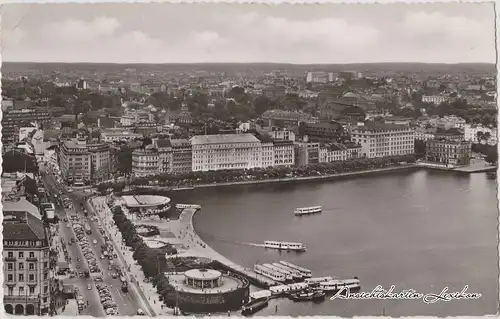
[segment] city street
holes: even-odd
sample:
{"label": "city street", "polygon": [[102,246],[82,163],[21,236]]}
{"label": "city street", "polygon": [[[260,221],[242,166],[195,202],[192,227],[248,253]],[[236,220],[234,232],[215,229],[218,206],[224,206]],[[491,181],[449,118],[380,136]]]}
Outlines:
{"label": "city street", "polygon": [[[137,310],[141,308],[140,303],[137,297],[131,289],[127,292],[121,292],[121,283],[119,278],[112,278],[111,272],[108,268],[112,262],[107,259],[101,259],[101,246],[105,241],[98,229],[98,223],[93,221],[90,215],[86,218],[82,210],[83,197],[76,194],[68,194],[72,200],[76,215],[82,221],[88,223],[92,230],[92,234],[86,235],[88,239],[99,266],[103,273],[103,283],[107,285],[110,289],[111,294],[118,307],[119,314],[123,316],[131,316],[137,314]],[[70,278],[64,280],[64,284],[75,284],[79,289],[86,301],[89,300],[89,306],[82,311],[82,315],[89,314],[93,316],[104,316],[104,312],[102,307],[92,278]],[[77,271],[82,271],[88,268],[86,261],[77,243],[71,245],[67,245],[68,252],[71,259],[71,266]],[[61,222],[59,227],[60,231],[60,235],[67,244],[75,236],[72,227],[67,227],[69,223]],[[44,181],[47,191],[53,194],[58,193],[59,189],[56,182],[51,174],[44,174]],[[69,217],[62,206],[56,204],[56,214],[62,220]],[[112,261],[123,267],[120,263],[119,259],[116,258]],[[92,290],[87,289],[88,284],[92,284]],[[77,264],[80,264],[80,269],[76,269]],[[95,239],[97,244],[92,244]],[[77,262],[78,257],[82,262]]]}
{"label": "city street", "polygon": [[[77,272],[82,270],[87,267],[87,263],[77,243],[70,245],[68,245],[71,239],[75,237],[72,227],[67,227],[67,223],[62,220],[69,216],[63,207],[57,203],[54,203],[56,207],[56,215],[60,218],[59,229],[59,237],[64,239],[67,248],[68,254],[71,259],[70,266]],[[77,286],[85,301],[89,301],[89,306],[83,309],[80,315],[104,316],[104,311],[102,307],[94,284],[91,278],[79,277],[63,279],[63,284],[71,284]],[[55,182],[50,174],[44,174],[43,178],[46,190],[52,194],[56,193],[57,187]],[[92,290],[87,289],[88,284],[91,284]],[[80,269],[76,269],[78,264],[79,264]],[[77,262],[78,258],[81,262]]]}
{"label": "city street", "polygon": [[[141,308],[139,299],[130,288],[128,292],[121,292],[121,283],[119,278],[112,278],[111,274],[112,270],[107,269],[111,265],[111,261],[106,258],[101,260],[101,245],[105,244],[105,241],[98,229],[98,223],[92,220],[90,213],[86,220],[91,228],[92,234],[87,236],[92,245],[91,246],[94,253],[98,261],[100,269],[103,271],[103,283],[109,286],[112,296],[118,307],[119,313],[122,316],[132,316],[137,314],[137,310]],[[83,216],[82,206],[82,201],[72,197],[74,205],[78,215]],[[112,262],[119,265],[123,269],[124,265],[121,264],[118,258],[114,258]],[[93,244],[94,239],[97,243]]]}

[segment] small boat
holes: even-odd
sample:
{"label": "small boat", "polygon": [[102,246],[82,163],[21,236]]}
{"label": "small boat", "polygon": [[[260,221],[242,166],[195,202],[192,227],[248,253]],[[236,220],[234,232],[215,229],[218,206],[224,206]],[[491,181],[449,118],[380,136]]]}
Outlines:
{"label": "small boat", "polygon": [[255,313],[264,308],[268,305],[269,299],[269,297],[262,297],[264,298],[259,298],[252,301],[242,306],[241,314],[244,315],[250,315]]}
{"label": "small boat", "polygon": [[301,291],[303,292],[293,293],[289,294],[290,299],[291,299],[294,301],[309,301],[313,300],[313,297],[315,293],[311,291]]}
{"label": "small boat", "polygon": [[274,265],[266,263],[266,264],[261,265],[269,269],[285,275],[285,277],[286,281],[291,282],[295,281],[294,280],[294,278],[291,272],[290,272],[274,266]]}
{"label": "small boat", "polygon": [[279,263],[272,263],[273,266],[284,270],[290,272],[295,280],[302,280],[303,278],[302,274],[298,270],[290,268],[286,266]]}
{"label": "small boat", "polygon": [[322,207],[320,206],[314,206],[310,207],[297,208],[294,210],[294,214],[297,216],[313,214],[322,212]]}
{"label": "small boat", "polygon": [[326,293],[321,290],[316,290],[318,291],[314,291],[312,298],[312,301],[315,302],[320,302],[325,300]]}
{"label": "small boat", "polygon": [[291,242],[270,241],[265,241],[264,243],[264,247],[273,249],[282,250],[298,251],[301,252],[305,251],[306,249],[305,245],[301,243]]}

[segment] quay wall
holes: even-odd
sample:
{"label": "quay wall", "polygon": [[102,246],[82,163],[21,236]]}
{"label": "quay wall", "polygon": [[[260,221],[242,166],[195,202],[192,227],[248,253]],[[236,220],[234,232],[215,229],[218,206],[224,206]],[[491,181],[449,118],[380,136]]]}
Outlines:
{"label": "quay wall", "polygon": [[268,288],[271,286],[276,285],[276,282],[266,277],[257,274],[252,271],[245,268],[231,261],[217,252],[204,242],[198,235],[194,227],[193,221],[194,215],[201,209],[192,209],[188,208],[183,210],[179,218],[181,222],[185,223],[189,226],[188,228],[200,243],[202,243],[205,247],[203,250],[203,254],[207,257],[219,263],[222,268],[238,275],[244,277],[251,283],[262,288]]}
{"label": "quay wall", "polygon": [[[199,184],[195,185],[174,187],[168,186],[138,186],[138,189],[162,191],[176,191],[191,190],[201,188],[218,187],[242,185],[270,184],[277,183],[288,183],[321,180],[333,180],[353,176],[361,176],[403,170],[416,170],[426,168],[417,164],[409,164],[407,165],[403,165],[385,168],[365,170],[360,171],[343,173],[322,175],[315,176],[295,177],[277,178],[273,179],[253,180],[228,182],[204,184]],[[122,192],[124,194],[130,192]]]}

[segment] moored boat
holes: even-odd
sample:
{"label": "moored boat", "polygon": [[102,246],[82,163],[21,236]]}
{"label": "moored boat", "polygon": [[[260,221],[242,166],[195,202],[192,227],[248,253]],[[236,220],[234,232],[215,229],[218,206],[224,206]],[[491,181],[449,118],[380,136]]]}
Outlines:
{"label": "moored boat", "polygon": [[301,267],[285,261],[280,261],[280,265],[281,264],[285,266],[296,270],[300,272],[304,278],[310,278],[312,277],[312,273],[311,270]]}
{"label": "moored boat", "polygon": [[283,274],[263,266],[264,265],[255,265],[254,267],[254,271],[258,274],[262,275],[271,279],[278,282],[285,282],[287,277]]}
{"label": "moored boat", "polygon": [[293,275],[289,272],[287,271],[274,266],[274,265],[266,263],[266,264],[261,265],[267,268],[282,274],[286,276],[285,277],[286,281],[291,282],[294,280],[294,279]]}
{"label": "moored boat", "polygon": [[291,268],[279,263],[272,263],[272,265],[278,268],[282,269],[291,273],[295,281],[296,280],[302,280],[303,278],[302,274],[298,270]]}
{"label": "moored boat", "polygon": [[315,293],[312,291],[302,291],[300,292],[294,293],[290,293],[289,296],[290,299],[294,301],[309,301],[313,300],[313,297]]}
{"label": "moored boat", "polygon": [[322,207],[320,206],[310,206],[312,207],[307,207],[297,208],[294,210],[294,214],[297,216],[312,214],[314,214],[322,212]]}
{"label": "moored boat", "polygon": [[348,288],[350,292],[351,291],[356,291],[360,289],[361,287],[359,279],[355,278],[353,279],[348,279],[342,280],[336,279],[324,282],[320,282],[319,285],[320,289],[324,290],[326,292],[333,292],[335,293],[342,289]]}
{"label": "moored boat", "polygon": [[295,242],[290,242],[270,241],[265,241],[264,243],[264,247],[267,248],[275,249],[280,250],[284,250],[297,251],[302,252],[306,250],[306,248],[304,244]]}
{"label": "moored boat", "polygon": [[242,306],[241,314],[244,315],[250,315],[255,313],[264,308],[268,305],[269,299],[269,297],[262,297],[264,298],[260,298],[253,300],[246,304]]}

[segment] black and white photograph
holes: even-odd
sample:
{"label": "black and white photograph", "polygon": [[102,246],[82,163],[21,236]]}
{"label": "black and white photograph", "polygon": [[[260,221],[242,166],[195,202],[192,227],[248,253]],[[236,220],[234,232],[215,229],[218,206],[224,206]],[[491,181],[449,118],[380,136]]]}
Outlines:
{"label": "black and white photograph", "polygon": [[495,2],[323,4],[258,3],[67,3],[4,3],[0,9],[1,86],[3,313],[18,316],[142,316],[155,317],[178,316],[213,317],[323,316],[342,317],[367,316],[485,316],[499,313],[499,212],[497,196],[497,87]]}

